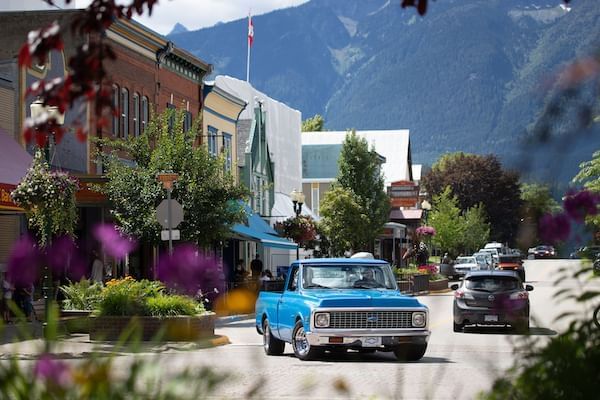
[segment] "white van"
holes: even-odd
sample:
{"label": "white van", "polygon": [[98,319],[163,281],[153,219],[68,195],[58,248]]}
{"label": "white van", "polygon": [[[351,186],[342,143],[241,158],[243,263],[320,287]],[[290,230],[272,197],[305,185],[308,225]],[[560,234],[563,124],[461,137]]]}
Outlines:
{"label": "white van", "polygon": [[484,247],[484,249],[497,249],[497,250],[499,254],[503,254],[505,253],[503,244],[498,242],[488,242]]}

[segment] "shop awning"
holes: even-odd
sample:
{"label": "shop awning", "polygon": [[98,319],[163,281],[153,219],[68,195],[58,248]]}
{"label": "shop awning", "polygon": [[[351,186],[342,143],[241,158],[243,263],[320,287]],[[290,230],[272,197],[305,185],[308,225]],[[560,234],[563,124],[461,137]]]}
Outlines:
{"label": "shop awning", "polygon": [[247,215],[248,215],[247,224],[237,224],[232,227],[233,233],[242,238],[248,240],[260,242],[266,247],[279,248],[294,250],[297,248],[297,244],[286,239],[279,237],[274,229],[263,220],[260,216],[255,213],[246,205],[244,205]]}
{"label": "shop awning", "polygon": [[0,130],[0,209],[5,210],[21,210],[11,201],[10,192],[15,189],[18,184],[26,174],[32,162],[32,156],[10,135]]}

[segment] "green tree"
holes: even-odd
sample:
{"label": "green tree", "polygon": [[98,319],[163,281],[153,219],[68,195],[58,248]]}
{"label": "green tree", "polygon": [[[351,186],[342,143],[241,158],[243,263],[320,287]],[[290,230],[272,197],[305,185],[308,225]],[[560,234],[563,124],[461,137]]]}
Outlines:
{"label": "green tree", "polygon": [[[112,204],[111,211],[116,221],[123,231],[153,243],[158,243],[161,228],[155,216],[155,206],[166,196],[162,185],[156,181],[156,173],[164,171],[171,171],[179,174],[171,196],[182,204],[185,217],[180,227],[182,239],[206,247],[216,241],[226,239],[229,235],[229,229],[234,223],[243,222],[245,215],[240,203],[248,194],[245,188],[236,184],[233,176],[225,171],[223,158],[213,158],[204,146],[195,146],[198,129],[198,120],[188,132],[183,129],[184,113],[170,109],[159,116],[152,118],[143,134],[123,140],[102,141],[102,145],[110,145],[115,151],[104,158],[106,165],[108,182],[104,185],[99,185],[98,189],[107,195]],[[131,156],[134,166],[125,165],[118,157],[117,151],[122,151]]]}
{"label": "green tree", "polygon": [[339,186],[334,186],[331,190],[327,192],[321,205],[321,213],[322,219],[320,225],[327,238],[330,243],[330,251],[333,256],[342,256],[346,250],[353,250],[362,249],[366,247],[369,240],[360,227],[369,224],[367,215],[363,214],[361,206],[356,202],[356,196],[349,190]]}
{"label": "green tree", "polygon": [[316,114],[312,117],[307,119],[302,122],[302,132],[322,131],[324,127],[324,119],[320,114]]}
{"label": "green tree", "polygon": [[464,225],[463,242],[464,254],[471,254],[484,246],[484,244],[488,242],[490,233],[490,225],[487,221],[484,207],[481,203],[468,209],[463,215],[461,219]]}
{"label": "green tree", "polygon": [[433,165],[431,170],[423,176],[422,183],[432,197],[444,191],[447,186],[451,187],[453,193],[458,199],[459,208],[464,211],[480,203],[484,206],[491,227],[490,234],[491,239],[502,242],[515,242],[521,215],[513,210],[520,210],[521,202],[519,179],[517,172],[505,171],[496,156],[492,155],[483,156],[459,152],[444,155]]}
{"label": "green tree", "polygon": [[463,245],[462,238],[465,232],[464,225],[461,220],[461,211],[458,205],[458,199],[452,193],[450,187],[446,187],[442,193],[433,197],[433,203],[429,218],[429,223],[436,229],[436,234],[432,238],[433,244],[445,252],[446,251],[453,257],[457,256],[461,252]]}
{"label": "green tree", "polygon": [[[357,136],[355,130],[345,137],[338,163],[339,167],[337,178],[333,185],[334,188],[338,187],[343,189],[352,197],[353,203],[357,204],[362,217],[351,224],[354,231],[352,240],[348,239],[344,243],[351,243],[351,247],[345,249],[354,251],[367,250],[372,250],[374,239],[381,233],[384,223],[389,219],[390,203],[389,198],[384,189],[384,183],[378,154],[374,150],[369,148],[365,139]],[[330,221],[324,215],[324,224],[329,225],[336,225],[339,223]],[[342,244],[337,244],[333,246],[338,247]],[[333,241],[332,237],[328,238]]]}
{"label": "green tree", "polygon": [[560,208],[559,204],[553,199],[549,187],[545,185],[537,183],[521,183],[521,198],[522,202],[521,213],[521,225],[519,231],[517,242],[518,247],[524,250],[541,242],[538,236],[538,226],[540,219],[544,214],[558,211]]}
{"label": "green tree", "polygon": [[[600,194],[600,150],[594,152],[591,160],[580,164],[580,170],[577,175],[573,178],[573,182],[582,184],[589,191]],[[586,222],[594,226],[596,230],[600,229],[600,214],[597,214],[586,217]]]}

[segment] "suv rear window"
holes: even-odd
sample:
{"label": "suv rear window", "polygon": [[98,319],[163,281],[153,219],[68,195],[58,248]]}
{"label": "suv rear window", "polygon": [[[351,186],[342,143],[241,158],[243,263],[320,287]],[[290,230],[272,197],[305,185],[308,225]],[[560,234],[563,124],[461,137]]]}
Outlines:
{"label": "suv rear window", "polygon": [[521,288],[522,286],[520,282],[516,277],[504,276],[481,276],[479,277],[472,277],[465,280],[464,284],[467,289],[491,292],[507,291],[514,290]]}

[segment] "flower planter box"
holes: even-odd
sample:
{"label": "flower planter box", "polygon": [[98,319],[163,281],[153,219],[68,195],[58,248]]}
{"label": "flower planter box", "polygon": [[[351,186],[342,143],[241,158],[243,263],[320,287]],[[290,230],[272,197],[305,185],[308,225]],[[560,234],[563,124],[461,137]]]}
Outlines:
{"label": "flower planter box", "polygon": [[426,294],[430,289],[429,287],[428,274],[400,274],[397,281],[399,289],[402,293],[413,294]]}
{"label": "flower planter box", "polygon": [[214,336],[214,327],[216,318],[214,313],[208,313],[197,316],[153,317],[149,316],[94,316],[90,317],[90,340],[98,340],[115,341],[119,340],[124,332],[131,330],[130,338],[135,339],[140,339],[144,341],[154,340],[167,341],[195,341],[204,338]]}
{"label": "flower planter box", "polygon": [[440,280],[429,281],[429,290],[432,291],[440,291],[449,289],[448,284],[448,279],[438,279]]}
{"label": "flower planter box", "polygon": [[90,316],[93,311],[85,310],[61,310],[60,315],[60,321],[63,323],[66,330],[69,334],[76,333],[83,333],[85,334],[90,333]]}

